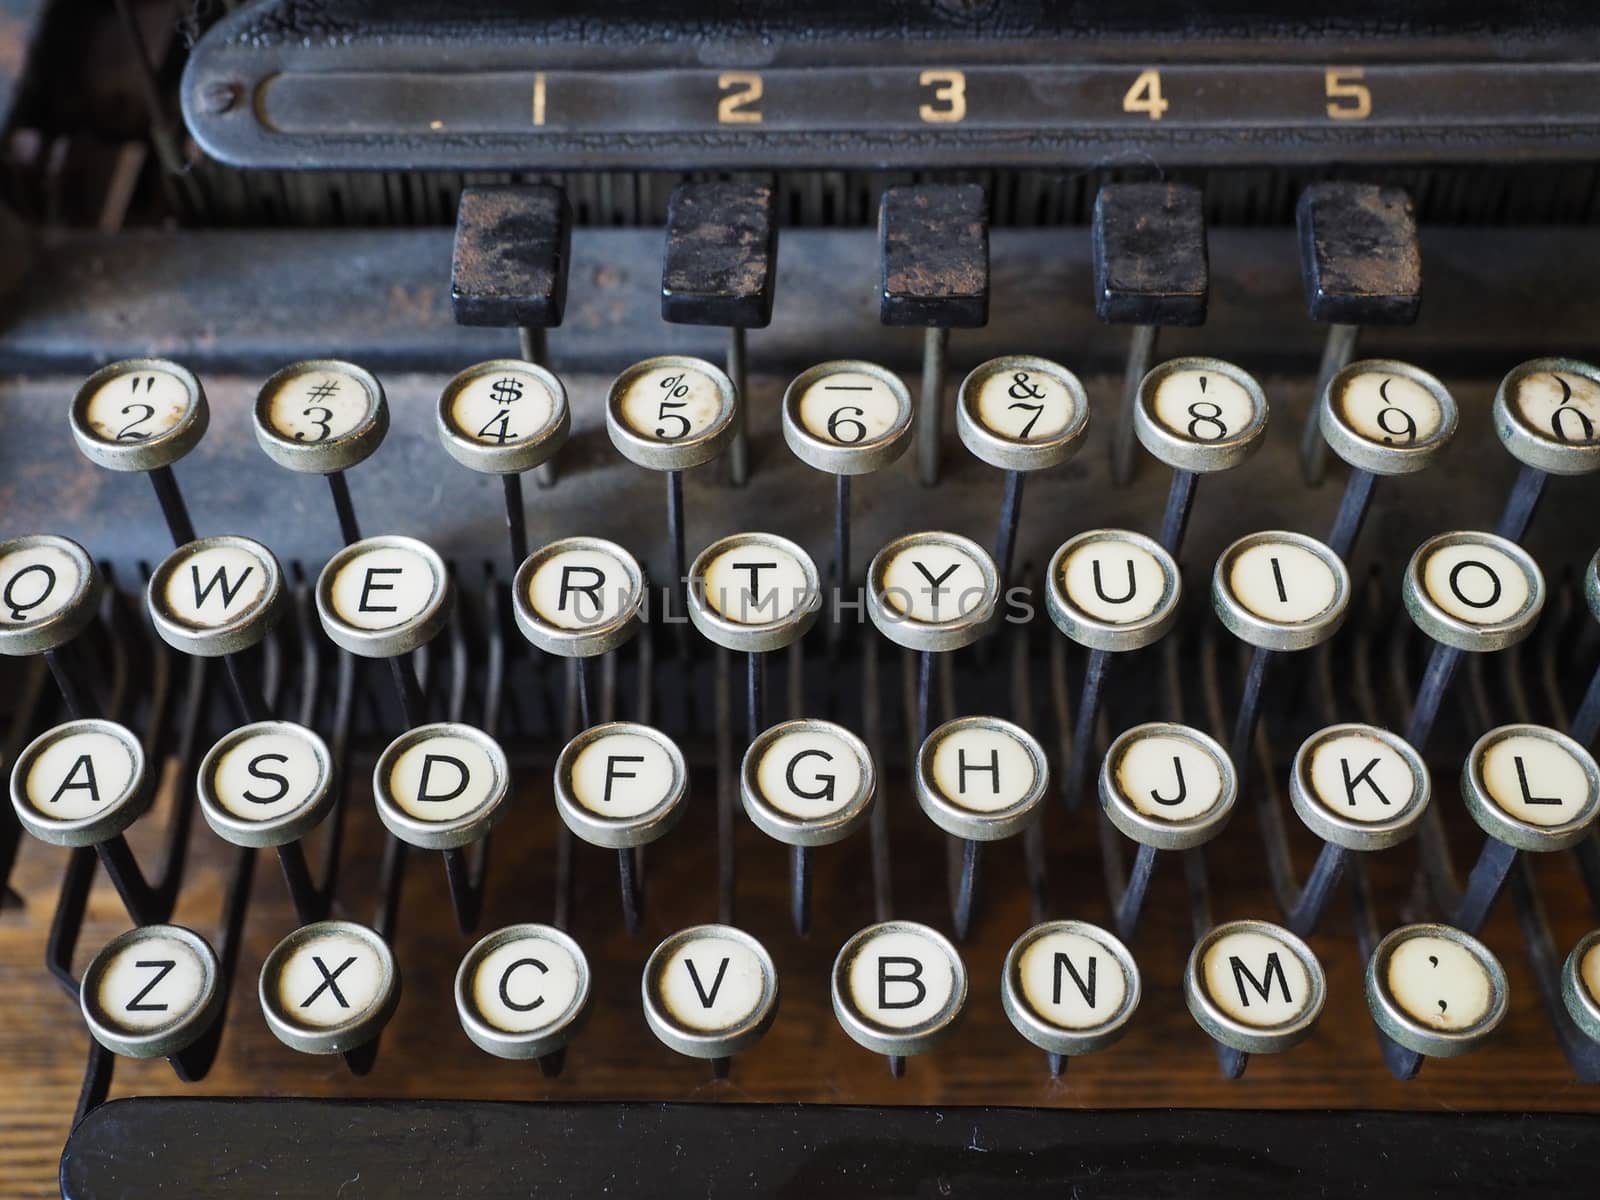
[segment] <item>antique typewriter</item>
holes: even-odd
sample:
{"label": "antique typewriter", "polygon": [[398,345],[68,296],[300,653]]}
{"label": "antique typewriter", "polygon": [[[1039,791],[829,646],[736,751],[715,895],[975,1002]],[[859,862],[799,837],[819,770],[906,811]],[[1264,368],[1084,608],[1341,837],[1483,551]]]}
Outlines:
{"label": "antique typewriter", "polygon": [[898,0],[894,3],[270,0],[247,4],[17,0],[0,5],[5,316],[0,328],[0,718],[10,801],[0,825],[0,1192],[7,1196],[902,1195],[1592,1195],[1600,1172],[1600,520],[1600,9],[1567,0],[1350,1],[1322,14],[1268,1]]}

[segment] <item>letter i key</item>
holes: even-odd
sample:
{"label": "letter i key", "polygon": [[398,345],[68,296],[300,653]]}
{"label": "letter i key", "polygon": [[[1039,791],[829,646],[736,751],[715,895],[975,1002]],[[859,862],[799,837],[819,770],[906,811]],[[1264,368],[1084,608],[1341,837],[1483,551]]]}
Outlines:
{"label": "letter i key", "polygon": [[79,389],[69,410],[73,436],[83,454],[99,466],[122,472],[148,473],[175,546],[195,539],[195,531],[171,467],[197,445],[206,430],[209,419],[207,401],[199,380],[188,370],[173,362],[157,359],[131,359],[110,364],[91,375]]}
{"label": "letter i key", "polygon": [[1019,524],[1024,475],[1068,462],[1081,445],[1090,420],[1086,393],[1076,375],[1049,360],[1021,354],[989,360],[970,373],[959,388],[956,414],[958,435],[968,450],[985,463],[1005,471],[1005,488],[994,545],[994,557],[1003,587],[1009,582],[1012,557]]}
{"label": "letter i key", "polygon": [[1244,788],[1270,667],[1279,653],[1312,648],[1334,636],[1349,613],[1350,579],[1343,561],[1324,544],[1301,534],[1269,530],[1248,535],[1229,546],[1219,558],[1213,571],[1212,602],[1222,625],[1253,648],[1232,732],[1229,754]]}
{"label": "letter i key", "polygon": [[292,471],[326,476],[334,503],[343,541],[348,546],[361,538],[344,471],[366,460],[381,445],[390,425],[384,389],[372,373],[351,363],[333,360],[311,360],[288,365],[269,378],[259,391],[254,410],[255,432],[262,450],[275,462]]}

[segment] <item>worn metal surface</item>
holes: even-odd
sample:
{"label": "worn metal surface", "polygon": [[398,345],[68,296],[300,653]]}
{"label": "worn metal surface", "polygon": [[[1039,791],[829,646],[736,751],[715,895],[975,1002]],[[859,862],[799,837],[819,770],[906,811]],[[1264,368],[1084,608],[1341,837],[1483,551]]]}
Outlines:
{"label": "worn metal surface", "polygon": [[683,184],[674,190],[668,204],[660,315],[667,322],[741,328],[764,328],[771,322],[778,242],[775,188],[770,184],[712,182]]}
{"label": "worn metal surface", "polygon": [[1354,325],[1403,325],[1415,322],[1421,305],[1422,272],[1421,253],[1413,203],[1405,190],[1346,182],[1314,184],[1301,194],[1297,207],[1297,223],[1307,311],[1314,320]]}
{"label": "worn metal surface", "polygon": [[512,327],[551,327],[562,323],[566,301],[571,249],[571,212],[563,191],[547,184],[481,186],[464,189],[460,197],[450,278],[451,299],[456,321],[465,325]]}
{"label": "worn metal surface", "polygon": [[1092,231],[1096,315],[1108,323],[1165,326],[1195,326],[1205,323],[1209,289],[1209,267],[1202,192],[1193,186],[1165,183],[1108,185],[1100,190],[1095,203]]}
{"label": "worn metal surface", "polygon": [[986,196],[980,185],[917,185],[885,189],[879,212],[880,316],[885,325],[975,328],[988,321],[990,288],[989,237]]}

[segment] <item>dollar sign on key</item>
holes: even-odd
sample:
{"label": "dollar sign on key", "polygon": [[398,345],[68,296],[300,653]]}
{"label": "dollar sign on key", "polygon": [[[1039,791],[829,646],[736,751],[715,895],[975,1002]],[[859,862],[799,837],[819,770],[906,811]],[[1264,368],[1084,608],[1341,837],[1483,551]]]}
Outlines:
{"label": "dollar sign on key", "polygon": [[523,387],[515,378],[506,377],[498,379],[492,384],[491,391],[492,399],[501,404],[508,404],[521,398],[523,394]]}

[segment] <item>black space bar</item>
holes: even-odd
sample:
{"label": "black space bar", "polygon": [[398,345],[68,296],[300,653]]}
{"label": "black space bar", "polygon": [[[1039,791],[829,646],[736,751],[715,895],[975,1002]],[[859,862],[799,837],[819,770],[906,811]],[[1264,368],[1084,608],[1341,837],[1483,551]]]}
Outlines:
{"label": "black space bar", "polygon": [[805,1198],[873,1196],[1158,1197],[1413,1196],[1442,1193],[1592,1197],[1600,1171],[1600,1117],[1565,1114],[1308,1113],[1243,1111],[1088,1111],[994,1108],[879,1108],[776,1105],[138,1098],[104,1104],[73,1132],[63,1155],[60,1182],[68,1200],[151,1195],[316,1197],[493,1196],[764,1196]]}

